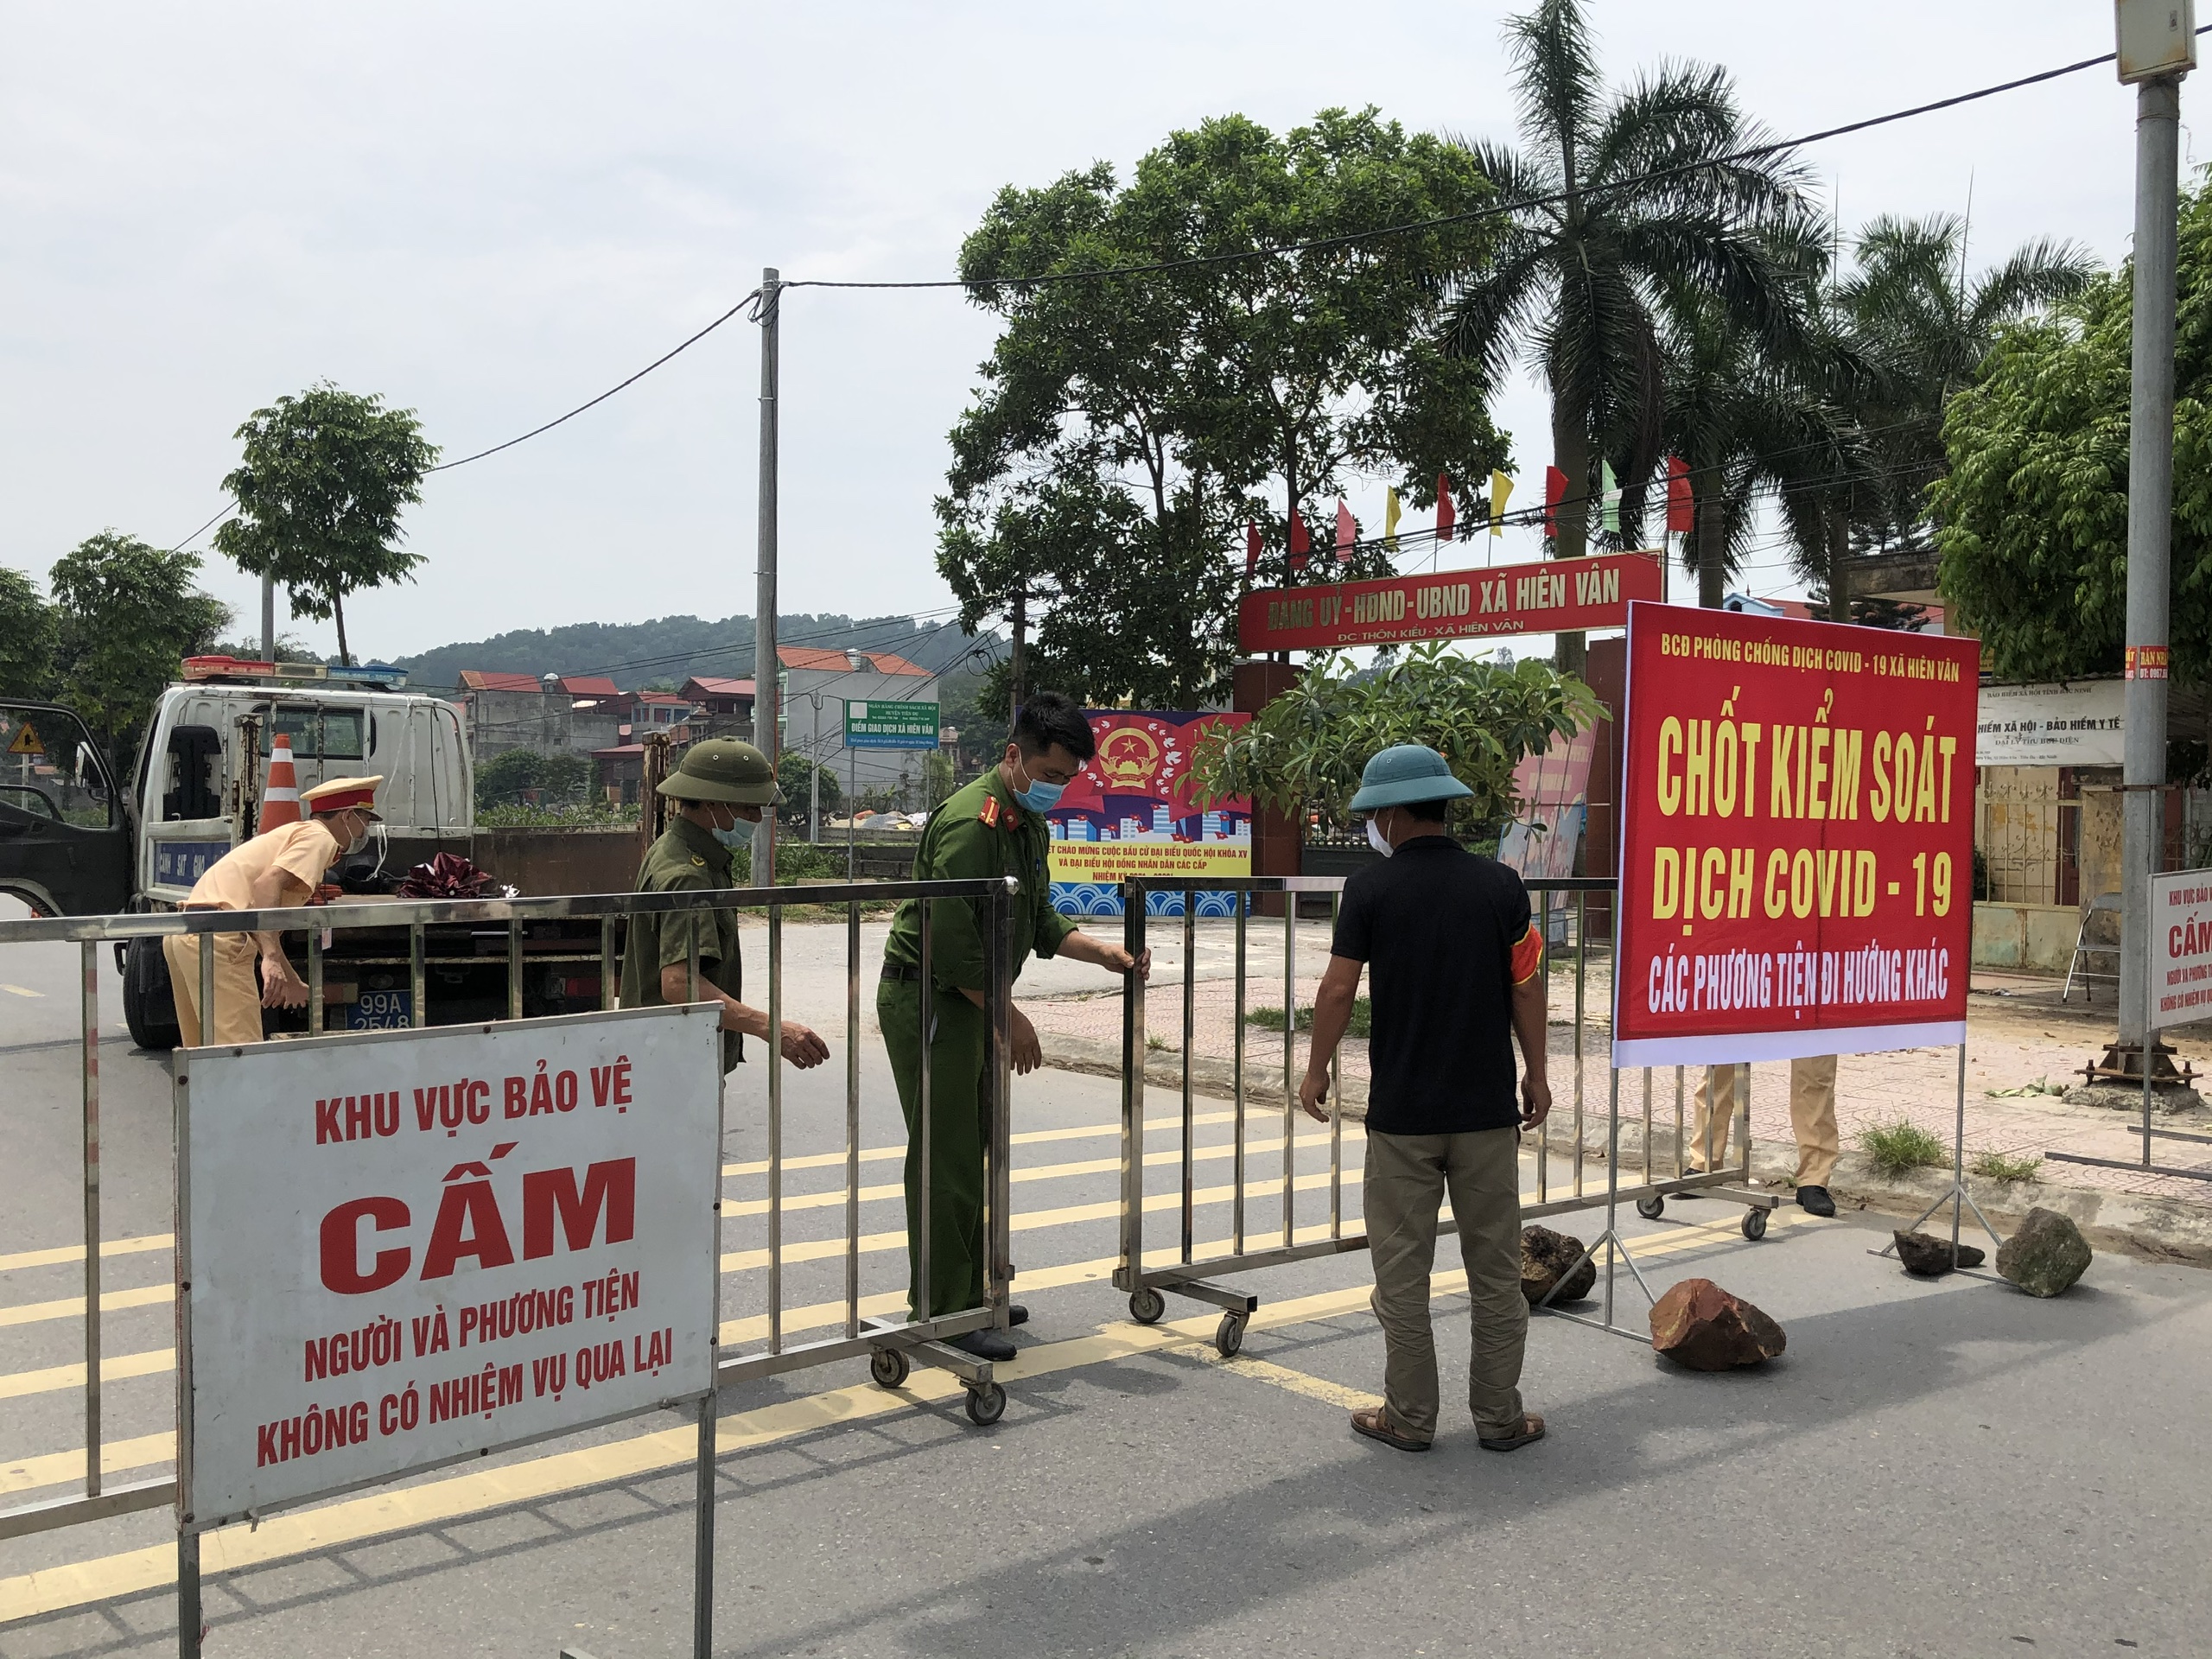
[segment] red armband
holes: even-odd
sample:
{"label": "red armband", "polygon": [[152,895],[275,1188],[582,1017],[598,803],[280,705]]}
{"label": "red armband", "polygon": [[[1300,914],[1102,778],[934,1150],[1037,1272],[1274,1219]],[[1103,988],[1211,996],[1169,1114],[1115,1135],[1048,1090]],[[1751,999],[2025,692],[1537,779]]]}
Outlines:
{"label": "red armband", "polygon": [[1512,950],[1510,965],[1512,982],[1516,986],[1526,982],[1537,973],[1541,964],[1543,954],[1543,941],[1536,925],[1533,922]]}

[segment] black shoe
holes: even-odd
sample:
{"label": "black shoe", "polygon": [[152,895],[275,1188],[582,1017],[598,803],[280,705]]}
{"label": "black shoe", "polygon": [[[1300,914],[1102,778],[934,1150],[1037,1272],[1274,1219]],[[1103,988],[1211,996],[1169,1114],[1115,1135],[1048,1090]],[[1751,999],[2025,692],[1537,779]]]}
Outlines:
{"label": "black shoe", "polygon": [[1027,1324],[1030,1315],[1028,1308],[1024,1304],[1014,1303],[1007,1307],[1009,1326],[1019,1326]]}
{"label": "black shoe", "polygon": [[986,1327],[948,1340],[947,1345],[980,1359],[998,1363],[1009,1362],[1015,1358],[1019,1351],[1014,1344],[1003,1332],[993,1328]]}
{"label": "black shoe", "polygon": [[1837,1212],[1837,1206],[1825,1185],[1802,1185],[1796,1187],[1796,1201],[1802,1208],[1813,1216],[1822,1217],[1834,1217]]}

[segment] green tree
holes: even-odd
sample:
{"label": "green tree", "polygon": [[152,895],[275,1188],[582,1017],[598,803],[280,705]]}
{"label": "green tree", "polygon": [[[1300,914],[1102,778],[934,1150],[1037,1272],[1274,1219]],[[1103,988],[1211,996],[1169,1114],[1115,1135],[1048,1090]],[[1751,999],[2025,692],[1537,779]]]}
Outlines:
{"label": "green tree", "polygon": [[841,812],[844,793],[833,770],[810,761],[797,750],[785,749],[779,755],[776,768],[779,786],[786,798],[779,816],[788,822],[803,825],[810,821],[813,803],[813,778],[818,773],[820,810],[824,821]]}
{"label": "green tree", "polygon": [[1296,817],[1315,809],[1344,825],[1365,762],[1384,747],[1415,741],[1436,748],[1473,795],[1459,804],[1458,817],[1472,826],[1492,826],[1510,817],[1517,804],[1511,775],[1524,756],[1546,750],[1554,737],[1584,729],[1603,716],[1602,706],[1583,682],[1535,658],[1509,664],[1453,653],[1439,642],[1416,645],[1386,666],[1355,672],[1348,658],[1332,654],[1309,663],[1294,689],[1239,728],[1216,724],[1194,746],[1191,770],[1194,793],[1204,805],[1240,796]]}
{"label": "green tree", "polygon": [[[2133,272],[2129,265],[2096,276],[2050,313],[1999,327],[1975,383],[1948,399],[1942,428],[1948,470],[1929,490],[1943,597],[1982,638],[1985,665],[2006,680],[2047,680],[2118,672],[2124,643]],[[2174,676],[2202,683],[2212,671],[2212,188],[2199,188],[2182,201],[2178,243],[2171,620]]]}
{"label": "green tree", "polygon": [[351,664],[342,602],[346,594],[409,578],[423,556],[402,548],[401,510],[420,500],[420,480],[436,461],[439,450],[423,438],[414,410],[386,409],[380,396],[348,393],[325,381],[257,411],[233,434],[245,444],[240,465],[222,481],[238,503],[238,515],[218,529],[214,545],[248,575],[270,575],[285,586],[292,615],[335,620],[341,664]]}
{"label": "green tree", "polygon": [[44,698],[51,692],[58,620],[29,576],[10,567],[0,567],[0,696],[25,698]]}
{"label": "green tree", "polygon": [[549,753],[530,749],[513,749],[502,752],[478,766],[475,776],[475,798],[480,809],[524,803],[529,791],[537,792],[537,804],[547,808],[573,805],[587,798],[592,782],[593,768],[588,757],[570,753]]}
{"label": "green tree", "polygon": [[[1464,150],[1363,112],[1328,111],[1280,137],[1238,115],[1209,120],[1142,157],[1125,188],[1104,163],[1037,189],[1002,191],[961,252],[976,302],[1005,319],[975,404],[954,429],[939,559],[971,632],[986,616],[1020,614],[1036,626],[1025,677],[1089,700],[1189,708],[1220,689],[1235,652],[1233,621],[1248,518],[1265,524],[1270,565],[1281,571],[1289,506],[1329,544],[1336,495],[1355,474],[1389,478],[1418,504],[1432,499],[1437,474],[1481,478],[1506,454],[1478,392],[1478,367],[1443,351],[1438,273],[1480,262],[1493,236],[1487,221],[1464,219],[1408,236],[1358,238],[1359,231],[1469,213],[1489,199],[1490,188]],[[1348,575],[1386,573],[1388,556],[1371,545],[1356,550]],[[1165,262],[1194,262],[1120,278],[1058,277]],[[1353,238],[1294,254],[1257,254],[1262,248],[1336,236]]]}
{"label": "green tree", "polygon": [[52,566],[48,582],[57,623],[54,658],[59,697],[81,716],[97,741],[126,770],[135,756],[137,737],[159,692],[181,675],[182,657],[203,652],[232,622],[230,609],[193,586],[202,563],[197,554],[158,549],[110,529],[86,541]]}
{"label": "green tree", "polygon": [[[1660,313],[1670,294],[1705,294],[1754,327],[1779,335],[1790,325],[1795,272],[1777,262],[1771,229],[1802,214],[1802,169],[1781,154],[1730,160],[1766,136],[1739,112],[1726,71],[1700,65],[1665,65],[1608,97],[1581,0],[1546,0],[1506,25],[1522,147],[1475,142],[1468,147],[1507,201],[1535,203],[1513,215],[1494,262],[1458,281],[1449,335],[1454,349],[1478,362],[1492,388],[1520,358],[1541,373],[1551,397],[1551,461],[1567,477],[1553,556],[1576,558],[1587,551],[1587,502],[1597,495],[1596,457],[1620,456],[1624,529],[1640,520],[1645,485],[1659,459],[1664,371]],[[1561,664],[1580,668],[1582,636],[1561,635]]]}

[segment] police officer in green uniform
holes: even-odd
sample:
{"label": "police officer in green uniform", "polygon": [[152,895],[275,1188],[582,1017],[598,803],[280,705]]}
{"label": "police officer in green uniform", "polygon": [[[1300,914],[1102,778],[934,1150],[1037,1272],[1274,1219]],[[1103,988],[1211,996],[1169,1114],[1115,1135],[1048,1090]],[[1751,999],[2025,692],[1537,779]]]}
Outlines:
{"label": "police officer in green uniform", "polygon": [[[983,1146],[988,1096],[985,900],[935,900],[932,908],[931,1284],[919,1284],[920,1190],[919,1077],[924,1046],[919,1020],[919,904],[902,904],[891,929],[877,1000],[878,1016],[909,1131],[906,1176],[911,1306],[917,1319],[978,1306],[984,1302]],[[1065,957],[1148,976],[1151,958],[1090,938],[1051,908],[1046,813],[1095,753],[1095,740],[1079,707],[1058,694],[1039,691],[1022,707],[1000,765],[951,796],[929,819],[912,868],[915,880],[965,880],[1012,876],[1020,883],[1013,901],[1013,971],[1017,976],[1028,956]],[[1011,1018],[1014,1071],[1025,1075],[1042,1064],[1039,1040],[1030,1020],[1016,1007]],[[985,1327],[952,1344],[983,1359],[1009,1360],[1016,1350],[1001,1332]],[[1024,1323],[1027,1310],[1015,1304],[1010,1322]]]}
{"label": "police officer in green uniform", "polygon": [[[744,843],[766,808],[784,800],[766,757],[752,744],[728,739],[709,739],[692,745],[658,789],[675,805],[665,830],[646,852],[635,885],[638,892],[711,891],[734,886],[730,849]],[[742,1058],[741,1035],[768,1036],[768,1015],[743,1003],[736,911],[702,909],[632,916],[623,961],[621,1006],[637,1007],[697,1001],[720,1001],[726,1071]],[[786,1019],[779,1036],[784,1058],[801,1069],[819,1065],[829,1057],[825,1042],[807,1027]],[[701,982],[687,988],[690,956],[696,939]]]}

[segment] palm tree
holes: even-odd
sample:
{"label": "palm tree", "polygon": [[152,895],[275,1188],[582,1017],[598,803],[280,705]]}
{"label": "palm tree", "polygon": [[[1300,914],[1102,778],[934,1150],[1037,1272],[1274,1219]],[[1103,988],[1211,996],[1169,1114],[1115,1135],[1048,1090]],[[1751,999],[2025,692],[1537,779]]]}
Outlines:
{"label": "palm tree", "polygon": [[[1759,331],[1787,328],[1792,273],[1777,267],[1767,229],[1802,214],[1802,170],[1779,153],[1738,158],[1765,135],[1737,111],[1731,78],[1719,67],[1664,64],[1622,91],[1605,92],[1580,0],[1544,0],[1506,26],[1522,143],[1519,149],[1476,141],[1468,145],[1506,203],[1523,202],[1492,262],[1459,281],[1449,317],[1452,347],[1484,362],[1493,385],[1522,355],[1541,372],[1552,399],[1551,458],[1568,480],[1554,556],[1584,554],[1594,452],[1621,454],[1626,524],[1660,455],[1663,388],[1660,312],[1665,293],[1703,292]],[[1583,637],[1561,635],[1561,666],[1580,668]]]}
{"label": "palm tree", "polygon": [[1936,214],[1914,220],[1882,215],[1866,225],[1855,244],[1855,269],[1834,290],[1839,327],[1847,330],[1872,372],[1862,377],[1853,411],[1864,435],[1869,468],[1854,492],[1850,513],[1853,538],[1870,551],[1923,550],[1930,543],[1924,492],[1946,465],[1941,429],[1948,397],[1973,382],[2002,327],[2081,291],[2097,269],[2092,256],[2075,243],[2041,239],[2024,245],[2000,264],[1969,280],[1966,272],[1966,222],[1959,215]]}
{"label": "palm tree", "polygon": [[1855,467],[1853,434],[1833,393],[1852,381],[1856,366],[1846,345],[1821,326],[1818,315],[1798,318],[1788,351],[1777,349],[1713,296],[1675,291],[1666,305],[1664,430],[1668,447],[1689,467],[1696,521],[1682,548],[1686,562],[1697,575],[1700,605],[1717,608],[1724,602],[1726,580],[1739,569],[1758,522],[1756,509],[1764,499],[1777,506],[1792,544],[1821,543],[1833,479]]}

